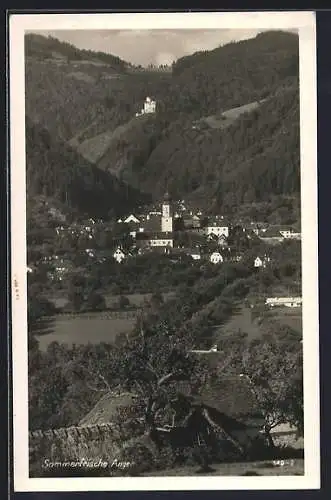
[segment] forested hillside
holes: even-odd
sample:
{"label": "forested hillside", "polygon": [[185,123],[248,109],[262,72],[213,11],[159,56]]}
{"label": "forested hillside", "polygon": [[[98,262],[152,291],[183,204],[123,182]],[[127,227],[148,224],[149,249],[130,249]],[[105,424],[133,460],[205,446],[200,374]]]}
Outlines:
{"label": "forested hillside", "polygon": [[212,198],[216,204],[226,209],[231,209],[243,203],[268,200],[272,194],[278,195],[299,193],[300,185],[299,154],[299,103],[297,91],[293,90],[284,93],[262,104],[259,109],[241,116],[236,122],[226,129],[208,129],[201,130],[187,126],[174,124],[168,130],[169,136],[156,147],[141,170],[142,181],[151,189],[152,185],[161,194],[165,185],[169,185],[169,189],[177,195],[190,194],[209,202]]}
{"label": "forested hillside", "polygon": [[104,64],[109,66],[113,69],[119,71],[125,71],[127,68],[127,63],[116,56],[102,52],[97,52],[89,50],[79,49],[73,45],[65,42],[62,42],[52,36],[46,37],[33,33],[26,35],[25,42],[25,57],[34,57],[42,61],[48,58],[62,59],[67,62],[74,61],[88,61],[95,64]]}
{"label": "forested hillside", "polygon": [[[254,38],[184,57],[174,63],[172,75],[149,71],[132,74],[128,69],[130,65],[110,55],[77,50],[74,46],[42,37],[26,38],[26,52],[29,56],[26,65],[26,113],[33,121],[41,124],[53,137],[69,143],[79,154],[102,170],[107,171],[140,190],[150,192],[157,198],[168,188],[175,197],[184,197],[201,202],[216,210],[235,210],[244,203],[264,203],[277,196],[284,194],[298,199],[300,190],[298,62],[298,36],[293,34],[275,31],[263,33]],[[147,95],[157,100],[157,113],[152,116],[135,118]],[[237,107],[243,107],[244,113],[236,112]]]}
{"label": "forested hillside", "polygon": [[52,137],[48,131],[35,124],[27,116],[26,121],[26,149],[27,171],[27,194],[29,199],[39,195],[49,197],[90,216],[101,217],[106,217],[111,214],[120,214],[146,199],[135,189],[121,182],[110,174],[99,169],[91,164],[66,144],[60,142]]}

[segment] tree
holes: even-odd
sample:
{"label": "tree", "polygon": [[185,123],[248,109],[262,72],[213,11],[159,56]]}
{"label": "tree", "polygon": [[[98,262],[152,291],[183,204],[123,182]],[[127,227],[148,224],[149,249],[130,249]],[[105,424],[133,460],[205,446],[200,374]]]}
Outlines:
{"label": "tree", "polygon": [[86,304],[85,305],[87,309],[92,310],[104,310],[106,307],[106,303],[105,299],[103,295],[95,291],[91,291],[87,298]]}
{"label": "tree", "polygon": [[163,411],[176,400],[178,380],[191,380],[193,372],[197,379],[199,371],[199,362],[188,353],[187,339],[176,336],[166,323],[159,323],[152,331],[143,327],[138,331],[133,339],[129,339],[126,344],[121,347],[118,358],[120,362],[118,369],[124,386],[138,394],[144,410],[144,418],[146,431],[152,435],[155,430],[157,414]]}
{"label": "tree", "polygon": [[158,292],[155,292],[152,296],[150,301],[152,308],[157,310],[158,309],[163,305],[164,301],[164,299],[162,293]]}
{"label": "tree", "polygon": [[70,277],[68,287],[68,294],[69,306],[76,312],[81,309],[84,302],[85,288],[85,280],[82,276],[78,275],[74,275]]}
{"label": "tree", "polygon": [[122,295],[119,297],[118,304],[119,309],[123,309],[129,306],[130,305],[130,301],[128,297],[123,295]]}
{"label": "tree", "polygon": [[243,371],[241,375],[246,378],[257,401],[265,422],[264,429],[266,438],[270,446],[274,446],[271,431],[275,426],[284,423],[289,423],[297,426],[299,434],[303,432],[303,364],[301,344],[295,348],[287,349],[283,343],[263,340],[254,342],[242,353],[242,363]]}

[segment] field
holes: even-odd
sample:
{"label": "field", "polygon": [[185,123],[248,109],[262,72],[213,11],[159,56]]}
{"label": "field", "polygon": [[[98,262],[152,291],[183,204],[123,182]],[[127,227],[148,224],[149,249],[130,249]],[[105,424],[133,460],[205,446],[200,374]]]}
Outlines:
{"label": "field", "polygon": [[261,336],[261,331],[259,326],[256,320],[252,321],[251,316],[251,309],[247,307],[243,306],[223,325],[216,328],[215,333],[215,341],[220,340],[225,337],[229,337],[229,336],[244,332],[248,334],[248,340],[252,340]]}
{"label": "field", "polygon": [[[211,472],[207,473],[201,473],[201,476],[205,475],[210,476],[281,476],[304,475],[304,459],[295,459],[293,460],[284,460],[284,465],[274,465],[272,461],[237,463],[227,463],[211,465]],[[188,466],[184,467],[179,467],[171,469],[153,472],[153,476],[197,476],[198,470],[197,466]],[[150,475],[150,473],[142,474],[143,475]]]}
{"label": "field", "polygon": [[[252,340],[261,337],[262,333],[263,325],[259,326],[258,319],[251,319],[251,309],[247,307],[243,306],[223,325],[221,325],[215,329],[215,342],[223,338],[240,333],[247,333],[247,340],[251,341]],[[288,326],[300,334],[302,334],[302,309],[300,308],[277,307],[269,310],[266,312],[265,319],[271,319],[276,321],[281,326]]]}
{"label": "field", "polygon": [[41,350],[45,350],[50,343],[55,341],[69,345],[76,344],[83,344],[92,343],[96,344],[102,342],[114,342],[117,335],[130,332],[134,324],[135,319],[104,319],[104,314],[102,313],[84,313],[72,316],[68,315],[58,315],[51,325],[51,332],[38,336],[39,345]]}
{"label": "field", "polygon": [[259,108],[262,103],[266,101],[266,99],[259,101],[252,102],[242,106],[234,108],[228,110],[223,112],[220,116],[215,115],[211,115],[203,119],[211,128],[218,129],[223,129],[228,127],[234,123],[242,114],[251,112]]}
{"label": "field", "polygon": [[[47,330],[41,334],[36,333],[39,343],[40,349],[45,350],[50,343],[55,341],[69,345],[76,344],[81,344],[107,342],[114,342],[117,335],[129,333],[132,329],[135,322],[135,318],[114,318],[110,319],[106,317],[105,312],[84,313],[69,315],[57,315],[54,320],[50,321],[47,325]],[[145,300],[149,300],[152,294],[132,294],[127,296],[131,305],[138,307],[142,306]],[[109,295],[105,297],[107,308],[115,307],[119,296]],[[58,298],[53,300],[57,307],[64,307],[67,301],[64,299]],[[165,300],[174,295],[170,292],[164,295]]]}
{"label": "field", "polygon": [[302,307],[294,308],[282,307],[278,307],[273,309],[269,313],[269,317],[274,319],[283,325],[286,325],[292,328],[299,333],[302,333]]}

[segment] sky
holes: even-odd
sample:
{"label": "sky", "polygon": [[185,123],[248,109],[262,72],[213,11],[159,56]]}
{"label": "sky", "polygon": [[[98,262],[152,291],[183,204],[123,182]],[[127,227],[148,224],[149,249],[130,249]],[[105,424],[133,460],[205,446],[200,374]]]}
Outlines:
{"label": "sky", "polygon": [[210,50],[230,42],[254,37],[263,30],[228,29],[190,30],[159,30],[68,30],[38,31],[38,33],[46,36],[50,35],[62,41],[66,41],[80,48],[110,53],[136,65],[161,64],[170,64],[178,58],[202,50]]}

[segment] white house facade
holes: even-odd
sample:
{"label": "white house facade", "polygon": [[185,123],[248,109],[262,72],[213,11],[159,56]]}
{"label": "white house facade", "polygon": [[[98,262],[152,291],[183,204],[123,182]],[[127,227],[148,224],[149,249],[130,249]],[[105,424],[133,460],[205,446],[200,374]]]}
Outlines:
{"label": "white house facade", "polygon": [[229,227],[224,225],[220,225],[215,223],[216,224],[208,225],[205,228],[205,232],[206,236],[213,235],[218,236],[216,237],[225,236],[227,239],[229,235]]}
{"label": "white house facade", "polygon": [[136,116],[139,116],[145,114],[155,113],[156,111],[156,101],[151,99],[150,97],[146,97],[146,99],[144,103],[144,107],[142,108],[140,112],[136,113]]}
{"label": "white house facade", "polygon": [[302,305],[302,297],[275,297],[271,298],[267,298],[265,302],[265,304],[271,307],[279,306],[292,307],[301,307]]}
{"label": "white house facade", "polygon": [[221,254],[218,252],[213,252],[210,256],[210,262],[214,264],[218,264],[223,262],[223,258]]}
{"label": "white house facade", "polygon": [[193,260],[201,260],[201,255],[199,251],[194,251],[190,253],[189,254]]}
{"label": "white house facade", "polygon": [[256,257],[254,261],[254,267],[260,268],[258,267],[263,267],[263,262],[261,258],[260,257]]}
{"label": "white house facade", "polygon": [[113,258],[119,263],[120,263],[125,259],[125,255],[123,251],[119,248],[117,248],[113,255]]}
{"label": "white house facade", "polygon": [[265,268],[270,261],[270,257],[265,256],[262,258],[260,258],[259,256],[255,258],[254,263],[254,267],[258,268],[262,267]]}
{"label": "white house facade", "polygon": [[173,247],[173,237],[172,233],[161,233],[159,234],[151,235],[149,241],[149,245],[152,247]]}

